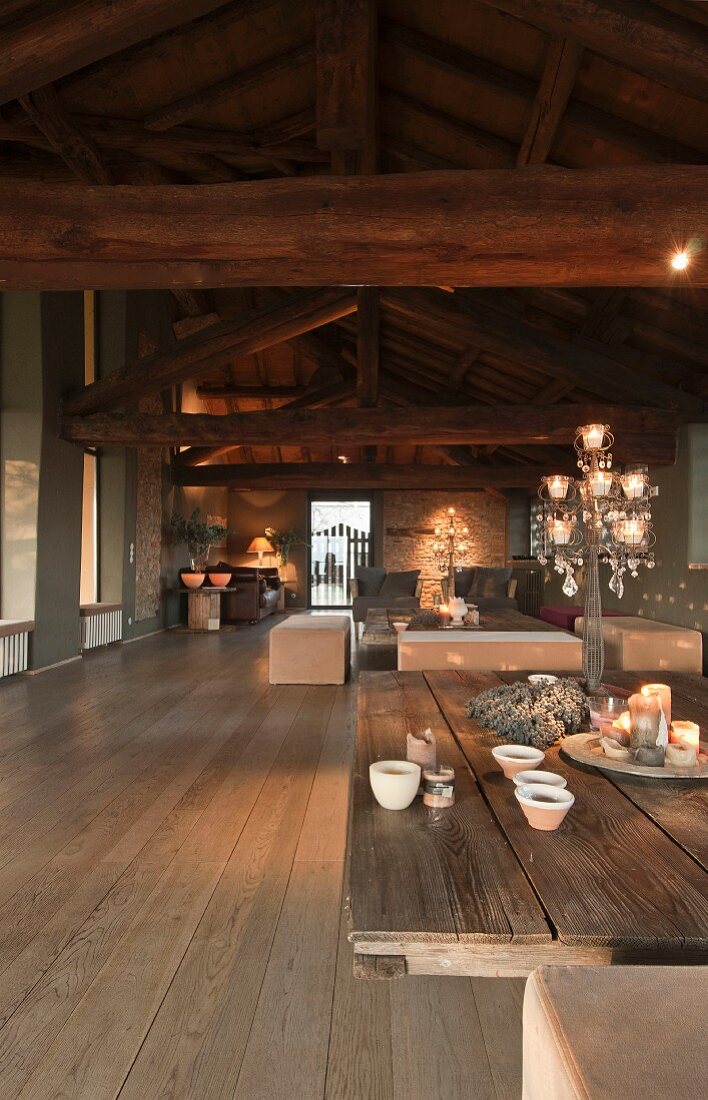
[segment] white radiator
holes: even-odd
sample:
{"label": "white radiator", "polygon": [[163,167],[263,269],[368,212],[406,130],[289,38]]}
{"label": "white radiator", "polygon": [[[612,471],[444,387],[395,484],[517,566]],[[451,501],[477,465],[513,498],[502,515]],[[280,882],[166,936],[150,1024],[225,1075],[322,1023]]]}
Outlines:
{"label": "white radiator", "polygon": [[89,649],[120,641],[122,637],[122,609],[108,608],[104,610],[95,610],[88,614],[82,611],[81,622],[81,649]]}
{"label": "white radiator", "polygon": [[12,675],[27,670],[28,664],[28,647],[29,631],[20,631],[16,633],[4,634],[0,637],[0,678]]}

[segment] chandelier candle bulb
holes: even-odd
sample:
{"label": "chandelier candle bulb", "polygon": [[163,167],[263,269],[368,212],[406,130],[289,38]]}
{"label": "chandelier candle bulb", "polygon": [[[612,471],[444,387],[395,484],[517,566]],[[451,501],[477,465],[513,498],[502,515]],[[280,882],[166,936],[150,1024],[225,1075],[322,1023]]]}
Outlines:
{"label": "chandelier candle bulb", "polygon": [[454,789],[455,785],[455,773],[453,768],[440,763],[435,769],[427,769],[423,771],[423,801],[425,806],[432,809],[443,809],[451,807],[454,803],[455,799]]}
{"label": "chandelier candle bulb", "polygon": [[603,425],[595,424],[586,426],[582,431],[583,444],[586,450],[591,451],[601,449],[603,444],[605,434]]}
{"label": "chandelier candle bulb", "polygon": [[570,482],[570,477],[559,475],[553,475],[547,480],[548,494],[551,499],[558,500],[565,499],[568,493]]}
{"label": "chandelier candle bulb", "polygon": [[572,522],[569,520],[553,519],[550,524],[550,534],[553,541],[556,545],[567,545],[570,541],[572,534]]}
{"label": "chandelier candle bulb", "polygon": [[690,721],[680,720],[673,722],[670,737],[670,741],[677,744],[682,743],[689,745],[698,752],[700,748],[700,728],[697,723]]}
{"label": "chandelier candle bulb", "polygon": [[667,726],[671,727],[671,690],[670,686],[659,683],[645,684],[641,688],[641,694],[647,696],[654,694],[658,695],[661,701],[661,705],[666,719]]}
{"label": "chandelier candle bulb", "polygon": [[629,473],[621,476],[621,482],[623,491],[626,499],[631,500],[642,499],[645,489],[645,483],[642,475],[635,473]]}
{"label": "chandelier candle bulb", "polygon": [[598,470],[591,475],[590,479],[590,483],[592,495],[596,497],[607,496],[611,490],[613,478],[611,473],[602,470]]}

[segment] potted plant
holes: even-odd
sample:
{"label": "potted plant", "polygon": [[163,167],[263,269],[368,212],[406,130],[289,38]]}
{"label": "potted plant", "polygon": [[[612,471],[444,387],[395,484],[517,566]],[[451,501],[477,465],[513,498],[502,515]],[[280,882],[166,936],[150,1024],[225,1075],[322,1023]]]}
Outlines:
{"label": "potted plant", "polygon": [[192,572],[204,572],[206,568],[210,549],[212,545],[221,543],[227,534],[231,533],[229,528],[217,523],[208,523],[200,519],[200,508],[195,508],[188,520],[174,513],[171,522],[177,541],[186,543],[190,559]]}
{"label": "potted plant", "polygon": [[290,551],[293,545],[299,544],[303,545],[307,545],[303,539],[293,530],[283,532],[271,527],[266,527],[265,533],[273,547],[278,558],[280,565],[284,567],[288,565]]}

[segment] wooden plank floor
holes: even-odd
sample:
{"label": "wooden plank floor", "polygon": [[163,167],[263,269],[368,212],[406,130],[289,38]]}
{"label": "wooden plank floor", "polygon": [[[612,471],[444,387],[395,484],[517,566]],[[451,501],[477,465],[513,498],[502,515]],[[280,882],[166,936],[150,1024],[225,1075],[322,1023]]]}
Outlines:
{"label": "wooden plank floor", "polygon": [[[101,1100],[222,1100],[427,1100],[431,1097],[518,1100],[521,1094],[521,982],[486,979],[408,977],[388,982],[355,980],[344,914],[344,858],[356,687],[270,687],[267,682],[267,641],[274,620],[216,636],[166,633],[132,645],[91,653],[82,662],[32,678],[19,677],[0,682],[0,1098]],[[355,645],[353,662],[373,667],[380,657]]]}

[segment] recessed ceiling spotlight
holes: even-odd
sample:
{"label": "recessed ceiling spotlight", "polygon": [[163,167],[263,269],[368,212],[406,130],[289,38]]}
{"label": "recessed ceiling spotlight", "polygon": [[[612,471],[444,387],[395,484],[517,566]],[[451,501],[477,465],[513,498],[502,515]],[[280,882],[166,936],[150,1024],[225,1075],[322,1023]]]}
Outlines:
{"label": "recessed ceiling spotlight", "polygon": [[337,457],[339,462],[345,464],[349,462],[349,458],[347,456],[343,455],[338,455]]}
{"label": "recessed ceiling spotlight", "polygon": [[690,258],[688,253],[685,249],[675,252],[671,259],[671,265],[674,270],[679,271],[686,270],[689,264]]}

